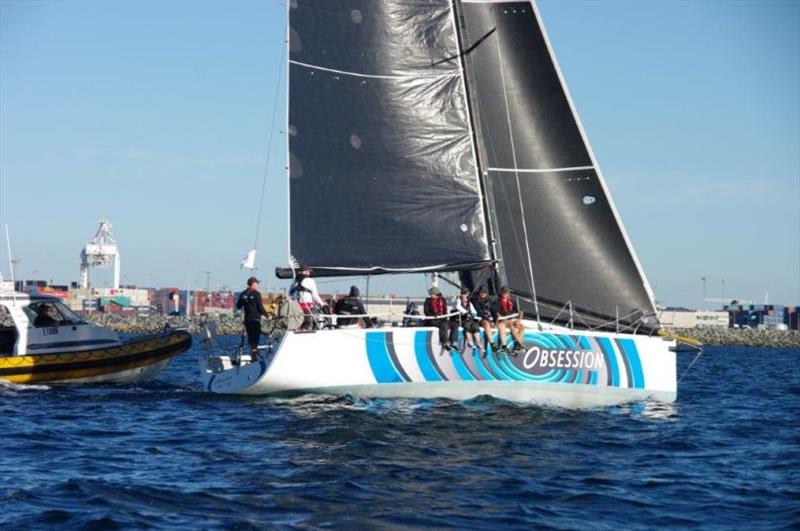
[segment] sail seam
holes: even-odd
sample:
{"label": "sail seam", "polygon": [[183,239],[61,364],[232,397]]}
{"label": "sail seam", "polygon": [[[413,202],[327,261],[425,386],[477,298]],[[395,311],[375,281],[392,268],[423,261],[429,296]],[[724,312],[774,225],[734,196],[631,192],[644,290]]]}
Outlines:
{"label": "sail seam", "polygon": [[395,79],[400,80],[426,78],[436,79],[458,77],[458,73],[427,74],[403,75],[389,75],[367,74],[329,68],[297,61],[293,60],[289,60],[289,63],[307,68],[362,78],[383,79]]}
{"label": "sail seam", "polygon": [[486,168],[489,170],[487,171],[521,173],[551,173],[568,171],[591,170],[595,170],[594,166],[588,166],[565,167],[559,168],[535,169],[511,168],[502,168],[494,167]]}

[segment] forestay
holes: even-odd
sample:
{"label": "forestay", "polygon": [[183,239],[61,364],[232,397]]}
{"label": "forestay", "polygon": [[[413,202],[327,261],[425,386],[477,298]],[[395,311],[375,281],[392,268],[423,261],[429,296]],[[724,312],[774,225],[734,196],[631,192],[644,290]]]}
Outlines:
{"label": "forestay", "polygon": [[469,268],[490,261],[478,171],[473,145],[452,7],[450,0],[345,0],[290,0],[289,5],[289,147],[290,243],[291,263],[314,267],[317,275]]}

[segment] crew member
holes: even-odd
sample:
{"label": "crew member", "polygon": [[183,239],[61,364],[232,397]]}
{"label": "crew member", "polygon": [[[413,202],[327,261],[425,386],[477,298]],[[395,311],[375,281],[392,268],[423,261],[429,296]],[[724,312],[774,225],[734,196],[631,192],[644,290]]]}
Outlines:
{"label": "crew member", "polygon": [[497,351],[497,344],[492,342],[492,326],[494,319],[494,312],[488,290],[485,285],[478,290],[478,295],[471,300],[473,306],[477,312],[477,316],[476,320],[479,326],[484,330],[485,338],[485,344],[490,345],[493,351]]}
{"label": "crew member", "polygon": [[463,351],[472,352],[473,346],[477,346],[482,354],[484,350],[480,340],[480,327],[478,323],[478,314],[469,297],[470,291],[464,286],[454,300],[453,309],[458,314],[452,317],[457,327],[460,322],[464,335],[464,346]]}
{"label": "crew member", "polygon": [[448,310],[447,305],[438,287],[434,286],[429,289],[429,297],[425,300],[424,307],[424,312],[426,316],[437,318],[428,321],[429,325],[439,328],[439,340],[444,350],[450,350],[455,342],[457,323],[453,323],[447,318]]}
{"label": "crew member", "polygon": [[319,295],[315,281],[311,278],[312,270],[307,267],[303,267],[298,271],[292,284],[289,290],[289,296],[298,302],[301,308],[306,315],[306,318],[302,328],[307,329],[311,327],[313,323],[311,312],[315,305],[322,307],[328,306]]}
{"label": "crew member", "polygon": [[501,351],[509,352],[506,342],[506,337],[507,329],[509,329],[514,340],[514,350],[510,353],[515,353],[525,349],[522,338],[524,332],[524,328],[519,318],[520,312],[511,297],[509,288],[502,288],[495,307],[495,317],[498,330],[498,334],[501,345]]}
{"label": "crew member", "polygon": [[247,289],[240,294],[237,303],[236,308],[244,311],[244,325],[253,357],[256,358],[261,332],[261,324],[260,320],[261,316],[270,316],[263,305],[262,298],[258,288],[259,279],[251,276],[247,281]]}
{"label": "crew member", "polygon": [[[357,286],[353,285],[350,289],[348,296],[337,301],[334,307],[334,312],[337,316],[342,315],[359,315],[364,316],[366,311],[360,298],[360,292]],[[372,323],[367,317],[337,317],[337,327],[351,326],[356,324],[361,320],[364,324],[364,328],[370,328]]]}

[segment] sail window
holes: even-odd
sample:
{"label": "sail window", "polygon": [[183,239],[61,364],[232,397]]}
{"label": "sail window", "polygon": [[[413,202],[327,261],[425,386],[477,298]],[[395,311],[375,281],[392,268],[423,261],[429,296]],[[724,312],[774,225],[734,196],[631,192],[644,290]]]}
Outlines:
{"label": "sail window", "polygon": [[357,9],[353,9],[350,14],[351,18],[351,19],[355,24],[359,24],[363,21],[363,17],[361,11]]}
{"label": "sail window", "polygon": [[582,201],[584,205],[591,205],[595,203],[596,201],[596,197],[592,195],[584,195]]}
{"label": "sail window", "polygon": [[351,146],[355,149],[359,149],[362,147],[362,143],[361,139],[358,135],[354,134],[351,134],[350,138],[350,142]]}

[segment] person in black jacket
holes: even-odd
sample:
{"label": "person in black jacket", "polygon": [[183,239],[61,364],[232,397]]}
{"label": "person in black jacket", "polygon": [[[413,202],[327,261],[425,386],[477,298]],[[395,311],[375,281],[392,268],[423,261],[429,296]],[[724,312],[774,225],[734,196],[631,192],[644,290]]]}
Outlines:
{"label": "person in black jacket", "polygon": [[[334,307],[334,312],[337,316],[356,315],[365,315],[366,311],[360,298],[360,291],[354,284],[350,289],[348,297],[338,300]],[[345,317],[337,317],[336,322],[337,327],[345,326],[349,326],[358,323],[360,319],[366,329],[371,327],[371,321],[365,317],[360,318],[356,317],[351,318]]]}
{"label": "person in black jacket", "polygon": [[236,308],[244,311],[244,325],[251,350],[254,357],[256,356],[261,333],[261,324],[260,320],[261,316],[270,316],[264,307],[260,293],[258,290],[258,279],[254,277],[250,277],[247,281],[247,289],[240,294],[237,303]]}
{"label": "person in black jacket", "polygon": [[478,324],[484,331],[485,337],[485,341],[484,345],[490,345],[493,351],[497,351],[497,345],[492,342],[492,325],[494,321],[494,309],[486,287],[482,286],[478,291],[477,296],[472,298],[471,302],[476,311]]}
{"label": "person in black jacket", "polygon": [[438,288],[434,286],[430,288],[429,292],[430,296],[425,300],[424,307],[424,312],[426,316],[435,317],[441,317],[436,319],[427,320],[427,325],[439,328],[439,337],[443,350],[449,350],[455,346],[458,323],[454,323],[447,317],[448,311],[448,307]]}

